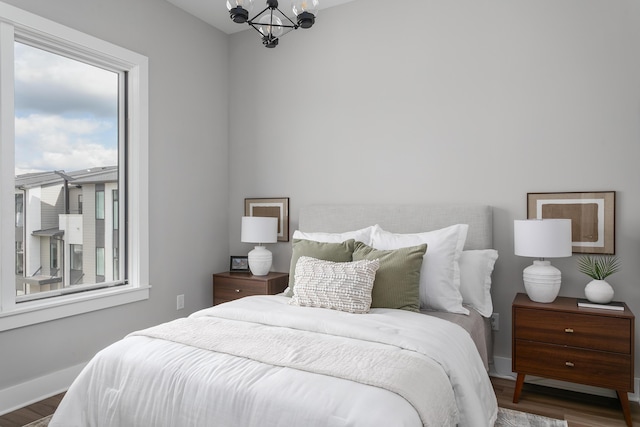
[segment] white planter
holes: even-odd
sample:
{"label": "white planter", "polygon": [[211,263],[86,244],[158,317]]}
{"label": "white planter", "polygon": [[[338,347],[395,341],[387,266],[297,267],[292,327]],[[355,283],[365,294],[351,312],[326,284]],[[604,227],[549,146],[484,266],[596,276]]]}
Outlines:
{"label": "white planter", "polygon": [[585,295],[587,299],[591,302],[601,304],[606,304],[612,301],[614,295],[614,291],[610,284],[604,280],[593,280],[587,284],[585,288]]}

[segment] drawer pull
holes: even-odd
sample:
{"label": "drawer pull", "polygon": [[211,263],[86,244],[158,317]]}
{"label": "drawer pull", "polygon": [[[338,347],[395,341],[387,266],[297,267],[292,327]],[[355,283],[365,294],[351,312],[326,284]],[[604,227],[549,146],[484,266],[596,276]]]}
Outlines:
{"label": "drawer pull", "polygon": [[569,367],[573,367],[575,366],[574,363],[570,362],[566,361],[568,362],[565,362],[565,366]]}
{"label": "drawer pull", "polygon": [[574,333],[574,332],[573,328],[565,328],[565,333]]}
{"label": "drawer pull", "polygon": [[242,291],[239,289],[235,289],[236,294],[237,293],[240,293]]}

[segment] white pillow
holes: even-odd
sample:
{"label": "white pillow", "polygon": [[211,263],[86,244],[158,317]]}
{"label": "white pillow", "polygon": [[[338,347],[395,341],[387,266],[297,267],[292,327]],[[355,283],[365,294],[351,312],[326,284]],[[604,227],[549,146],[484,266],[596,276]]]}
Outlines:
{"label": "white pillow", "polygon": [[399,234],[388,232],[377,226],[373,229],[372,240],[372,247],[383,250],[414,246],[426,243],[427,247],[420,273],[420,306],[424,308],[463,314],[469,314],[469,310],[462,306],[462,297],[460,293],[460,273],[458,261],[463,249],[468,229],[468,224],[458,224],[441,229],[422,233],[404,234]]}
{"label": "white pillow", "polygon": [[488,249],[484,250],[471,250],[463,251],[459,260],[461,284],[460,290],[464,303],[470,305],[480,313],[484,317],[491,317],[493,310],[492,300],[490,292],[492,281],[492,274],[496,260],[498,259],[498,252],[493,249]]}
{"label": "white pillow", "polygon": [[379,260],[362,260],[350,262],[335,262],[320,260],[302,255],[296,263],[295,272],[295,283],[293,295],[288,304],[303,306],[327,308],[353,313],[368,313],[372,300],[372,290],[376,272],[379,267]]}
{"label": "white pillow", "polygon": [[295,239],[301,239],[327,243],[341,243],[347,240],[353,239],[364,243],[367,245],[371,246],[371,235],[375,226],[370,226],[362,229],[340,233],[316,232],[304,232],[297,230],[294,231],[292,238]]}

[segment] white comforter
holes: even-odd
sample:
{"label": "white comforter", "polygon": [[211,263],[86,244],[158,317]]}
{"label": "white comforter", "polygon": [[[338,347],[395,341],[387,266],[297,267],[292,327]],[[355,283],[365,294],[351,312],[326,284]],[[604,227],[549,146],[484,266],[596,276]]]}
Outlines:
{"label": "white comforter", "polygon": [[[402,349],[430,359],[435,367],[426,378],[417,372],[414,380],[434,386],[425,388],[425,402],[434,402],[432,414],[427,416],[420,402],[412,404],[398,393],[388,390],[384,384],[371,385],[290,367],[253,360],[249,353],[241,357],[141,335],[131,335],[100,352],[77,378],[58,408],[50,426],[204,426],[208,425],[238,427],[265,426],[390,426],[451,425],[456,418],[460,426],[493,426],[497,412],[496,399],[482,362],[469,335],[457,325],[429,316],[398,310],[374,309],[368,314],[350,314],[330,310],[289,306],[287,297],[266,296],[246,298],[195,313],[190,317],[204,321],[211,317],[218,318],[214,323],[221,324],[228,321],[250,323],[251,328],[273,328],[267,325],[315,332],[319,342],[323,339],[352,341],[356,339],[364,341],[364,345]],[[446,413],[440,410],[448,405],[454,408]],[[376,370],[374,365],[361,370]],[[218,351],[234,352],[226,347]]]}

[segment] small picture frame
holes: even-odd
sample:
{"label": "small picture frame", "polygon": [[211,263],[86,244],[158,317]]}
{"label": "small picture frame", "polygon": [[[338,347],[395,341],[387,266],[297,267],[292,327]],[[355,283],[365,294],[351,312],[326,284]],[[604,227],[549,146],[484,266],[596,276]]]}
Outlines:
{"label": "small picture frame", "polygon": [[527,193],[527,214],[529,219],[542,219],[547,218],[572,219],[572,253],[611,255],[615,254],[615,191],[605,191],[603,192],[577,192],[555,193]]}
{"label": "small picture frame", "polygon": [[245,198],[244,216],[269,217],[274,217],[278,219],[278,227],[277,242],[289,242],[289,198]]}
{"label": "small picture frame", "polygon": [[250,271],[248,263],[248,256],[230,256],[230,266],[229,268],[230,272],[234,272],[247,273]]}

